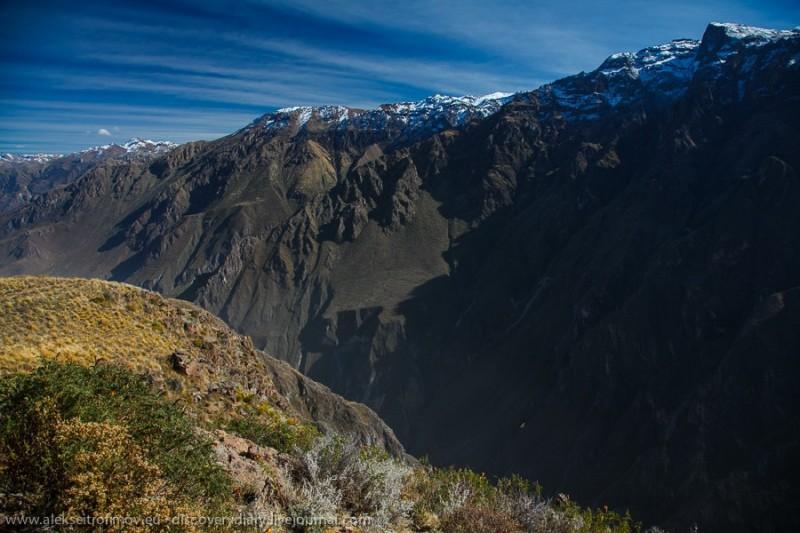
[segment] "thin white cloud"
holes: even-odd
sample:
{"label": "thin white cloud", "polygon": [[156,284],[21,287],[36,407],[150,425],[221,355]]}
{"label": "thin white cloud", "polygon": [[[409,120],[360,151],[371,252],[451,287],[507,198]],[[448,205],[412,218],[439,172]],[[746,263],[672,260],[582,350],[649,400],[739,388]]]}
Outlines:
{"label": "thin white cloud", "polygon": [[110,136],[112,135],[110,131],[109,130],[104,128],[99,128],[96,133],[99,135],[104,136]]}
{"label": "thin white cloud", "polygon": [[[284,105],[331,103],[355,106],[375,105],[397,100],[398,95],[388,95],[388,100],[377,94],[381,90],[367,83],[386,82],[416,87],[423,90],[456,95],[506,91],[530,90],[559,76],[555,73],[544,78],[515,69],[503,68],[502,62],[457,61],[440,59],[378,56],[366,51],[355,52],[312,45],[303,41],[286,38],[265,37],[248,33],[217,31],[213,37],[237,50],[262,51],[262,57],[270,57],[266,64],[249,68],[229,67],[233,59],[229,55],[215,56],[214,50],[209,50],[204,60],[184,57],[183,50],[177,50],[178,56],[160,53],[158,57],[131,54],[126,41],[121,40],[118,47],[108,42],[103,52],[88,48],[80,54],[84,58],[122,65],[159,66],[177,70],[216,74],[230,81],[231,77],[266,81],[282,87],[257,93],[263,98],[273,96],[288,100]],[[197,42],[207,38],[207,33],[199,29],[175,28],[161,25],[143,26],[102,19],[84,19],[82,23],[89,27],[119,34],[169,36],[177,40]],[[299,98],[298,89],[309,93],[309,87],[317,88],[323,98]]]}
{"label": "thin white cloud", "polygon": [[377,7],[372,3],[332,0],[248,0],[255,3],[278,5],[319,17],[361,27],[382,28],[389,32],[396,30],[415,32],[423,35],[444,37],[481,50],[490,51],[507,60],[523,71],[552,73],[561,76],[592,68],[612,52],[631,51],[678,37],[699,37],[708,22],[719,19],[771,26],[765,20],[768,10],[755,10],[745,2],[728,0],[649,2],[638,0],[598,0],[583,3],[578,10],[572,3],[559,0],[506,0],[502,2],[487,2],[483,0],[406,0]]}

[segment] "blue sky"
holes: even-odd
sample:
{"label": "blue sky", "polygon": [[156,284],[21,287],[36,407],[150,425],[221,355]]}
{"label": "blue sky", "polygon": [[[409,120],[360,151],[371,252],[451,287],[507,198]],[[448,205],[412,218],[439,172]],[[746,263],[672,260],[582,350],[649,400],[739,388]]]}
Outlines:
{"label": "blue sky", "polygon": [[728,21],[786,29],[800,24],[800,2],[743,0],[654,2],[650,1],[443,1],[357,2],[341,0],[242,0],[235,2],[164,0],[155,2],[93,1],[64,2],[0,0],[0,16],[4,22],[0,43],[0,152],[67,152],[137,136],[178,141],[215,138],[234,131],[265,112],[289,105],[337,103],[361,108],[398,100],[415,100],[434,93],[471,94],[532,89],[545,82],[597,66],[608,55],[682,37],[700,37],[708,21]]}

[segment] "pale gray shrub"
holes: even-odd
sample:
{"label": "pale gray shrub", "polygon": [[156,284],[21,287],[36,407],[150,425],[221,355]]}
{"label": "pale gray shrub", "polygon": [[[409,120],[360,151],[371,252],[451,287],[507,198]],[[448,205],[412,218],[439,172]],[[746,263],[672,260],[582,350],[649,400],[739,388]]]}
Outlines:
{"label": "pale gray shrub", "polygon": [[511,517],[515,520],[529,532],[534,533],[578,533],[583,525],[583,520],[579,517],[571,517],[556,509],[552,502],[537,495],[525,492],[499,493],[497,500],[497,506],[499,511]]}
{"label": "pale gray shrub", "polygon": [[441,499],[442,516],[447,517],[467,504],[472,496],[472,489],[469,484],[462,480],[458,480],[458,481],[449,486],[446,495]]}
{"label": "pale gray shrub", "polygon": [[294,514],[309,517],[334,517],[338,516],[342,500],[341,492],[335,483],[335,479],[325,478],[324,479],[304,480],[299,491],[299,495],[301,503],[293,508]]}
{"label": "pale gray shrub", "polygon": [[366,449],[354,440],[332,435],[326,435],[319,438],[310,449],[300,457],[307,474],[297,495],[302,503],[294,508],[313,516],[329,516],[344,515],[369,516],[373,520],[366,530],[379,531],[390,531],[393,524],[404,523],[410,511],[412,504],[404,499],[402,493],[406,478],[412,472],[409,467],[379,451],[372,449]]}

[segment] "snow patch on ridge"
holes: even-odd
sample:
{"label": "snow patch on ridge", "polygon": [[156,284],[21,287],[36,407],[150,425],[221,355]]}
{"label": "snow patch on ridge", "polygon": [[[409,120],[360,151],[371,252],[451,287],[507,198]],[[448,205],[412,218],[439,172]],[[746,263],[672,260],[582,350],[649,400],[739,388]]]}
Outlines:
{"label": "snow patch on ridge", "polygon": [[[747,92],[745,78],[773,63],[778,54],[785,54],[800,43],[800,28],[789,30],[773,30],[728,23],[710,23],[706,30],[702,40],[682,39],[646,48],[635,53],[625,52],[612,54],[594,71],[565,78],[541,87],[534,92],[546,107],[553,109],[565,119],[592,120],[598,118],[603,110],[641,102],[646,94],[651,100],[672,101],[686,93],[695,75],[702,70],[706,79],[721,76],[723,67],[733,55],[741,54],[743,59],[735,65],[739,85],[738,98],[744,98]],[[785,68],[793,68],[797,62],[797,53],[785,61]],[[766,55],[759,51],[768,45],[776,45]]]}
{"label": "snow patch on ridge", "polygon": [[732,23],[727,23],[713,22],[708,26],[722,29],[728,37],[739,40],[746,41],[747,45],[752,46],[763,46],[777,40],[797,37],[800,33],[800,29],[796,28],[789,30],[778,30],[755,27]]}
{"label": "snow patch on ridge", "polygon": [[127,154],[161,154],[166,153],[179,145],[171,141],[161,140],[156,141],[134,137],[122,144],[113,143],[111,144],[96,146],[81,151],[80,153],[88,153],[93,152],[97,153],[116,152]]}
{"label": "snow patch on ridge", "polygon": [[[164,140],[153,140],[134,137],[121,144],[115,143],[91,147],[74,153],[76,155],[94,157],[148,157],[167,153],[179,145],[173,142]],[[13,163],[33,162],[47,163],[60,158],[74,154],[51,154],[47,153],[25,154],[13,154],[9,153],[0,155],[0,162]]]}
{"label": "snow patch on ridge", "polygon": [[282,129],[292,125],[299,129],[304,128],[312,120],[323,124],[327,127],[344,128],[351,126],[367,130],[376,130],[388,127],[397,127],[413,131],[436,131],[449,127],[456,127],[464,124],[474,118],[483,118],[495,112],[513,97],[513,93],[496,92],[481,96],[451,96],[437,94],[416,102],[401,102],[382,105],[374,109],[358,109],[341,106],[297,106],[282,108],[264,118],[262,125],[268,130]]}
{"label": "snow patch on ridge", "polygon": [[52,160],[62,157],[64,154],[46,153],[18,154],[7,153],[0,155],[0,161],[13,163],[28,162],[46,163]]}

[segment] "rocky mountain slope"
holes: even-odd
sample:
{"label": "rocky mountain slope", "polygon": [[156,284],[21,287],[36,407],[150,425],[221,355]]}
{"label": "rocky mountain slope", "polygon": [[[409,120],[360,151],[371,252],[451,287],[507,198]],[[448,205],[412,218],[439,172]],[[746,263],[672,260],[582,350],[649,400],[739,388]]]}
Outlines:
{"label": "rocky mountain slope", "polygon": [[628,505],[646,521],[682,527],[696,520],[706,530],[784,530],[798,525],[792,507],[797,498],[798,405],[796,401],[800,270],[798,153],[800,106],[800,31],[763,30],[730,24],[710,24],[701,41],[681,40],[630,54],[615,54],[598,68],[509,98],[486,113],[472,100],[470,113],[448,113],[431,128],[409,129],[420,109],[391,108],[378,114],[340,108],[299,108],[266,115],[238,132],[213,142],[185,144],[150,162],[97,163],[66,187],[33,198],[27,205],[0,218],[0,272],[91,276],[125,281],[194,302],[214,312],[265,349],[347,397],[369,404],[387,421],[410,451],[499,473],[518,472],[592,502]]}

